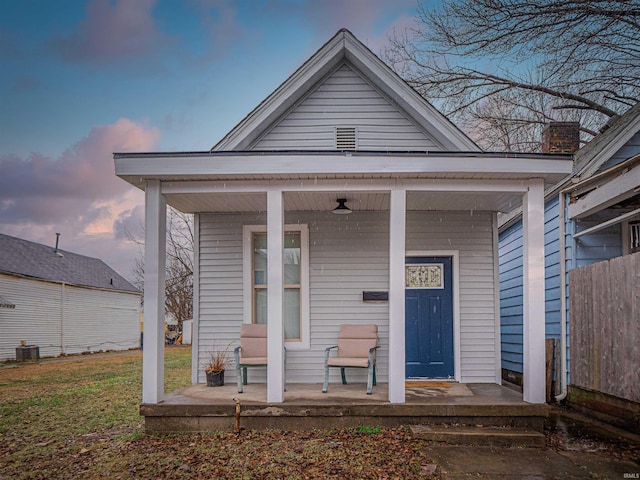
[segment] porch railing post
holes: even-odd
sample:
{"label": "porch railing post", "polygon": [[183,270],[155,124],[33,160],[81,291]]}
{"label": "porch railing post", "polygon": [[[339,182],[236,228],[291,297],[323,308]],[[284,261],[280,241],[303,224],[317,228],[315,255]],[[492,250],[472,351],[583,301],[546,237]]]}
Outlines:
{"label": "porch railing post", "polygon": [[529,188],[523,199],[523,359],[524,363],[523,388],[523,400],[530,403],[544,403],[546,399],[545,380],[545,279],[544,246],[544,185],[542,179],[534,179],[529,182]]}
{"label": "porch railing post", "polygon": [[390,191],[389,276],[389,402],[394,403],[405,403],[405,288],[404,271],[405,267],[406,209],[406,189],[394,189]]}
{"label": "porch railing post", "polygon": [[161,191],[161,182],[157,180],[148,180],[145,189],[145,254],[144,289],[144,316],[142,399],[142,403],[155,404],[161,400],[164,393],[164,348],[165,294],[166,240],[166,203]]}
{"label": "porch railing post", "polygon": [[268,361],[267,372],[267,401],[271,403],[281,403],[284,399],[284,355],[283,351],[284,341],[283,312],[284,284],[283,250],[284,242],[284,228],[283,191],[275,190],[267,192],[267,279],[268,290],[267,295],[267,336],[268,342],[267,357]]}

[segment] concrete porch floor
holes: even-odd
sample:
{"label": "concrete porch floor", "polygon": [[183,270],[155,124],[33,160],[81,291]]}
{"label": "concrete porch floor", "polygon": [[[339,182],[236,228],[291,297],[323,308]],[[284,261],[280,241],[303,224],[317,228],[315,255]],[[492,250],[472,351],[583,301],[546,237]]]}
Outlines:
{"label": "concrete porch floor", "polygon": [[240,401],[242,427],[247,428],[279,428],[287,430],[318,428],[337,428],[363,425],[374,426],[392,426],[404,424],[459,424],[520,427],[542,431],[549,408],[545,405],[535,405],[524,402],[520,393],[496,384],[466,384],[439,382],[428,384],[418,382],[406,387],[406,404],[390,404],[388,400],[388,386],[381,383],[374,387],[372,395],[367,395],[365,384],[330,384],[328,393],[322,394],[320,384],[288,384],[283,403],[270,404],[266,402],[266,384],[249,384],[244,387],[244,393],[239,394],[235,383],[211,388],[201,384],[193,385],[169,394],[158,404],[142,404],[139,411],[145,418],[145,430],[157,432],[231,430],[235,428],[235,398]]}

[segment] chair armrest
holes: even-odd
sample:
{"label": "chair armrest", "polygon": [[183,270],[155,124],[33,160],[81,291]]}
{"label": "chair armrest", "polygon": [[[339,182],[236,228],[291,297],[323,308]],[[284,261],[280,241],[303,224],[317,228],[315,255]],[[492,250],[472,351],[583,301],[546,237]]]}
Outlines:
{"label": "chair armrest", "polygon": [[370,348],[368,356],[368,361],[370,366],[373,362],[373,355],[375,351],[376,350],[380,347],[379,346],[375,346],[375,347]]}
{"label": "chair armrest", "polygon": [[324,363],[326,364],[328,360],[330,351],[331,349],[338,348],[338,347],[336,344],[335,346],[327,347],[325,350],[324,359]]}

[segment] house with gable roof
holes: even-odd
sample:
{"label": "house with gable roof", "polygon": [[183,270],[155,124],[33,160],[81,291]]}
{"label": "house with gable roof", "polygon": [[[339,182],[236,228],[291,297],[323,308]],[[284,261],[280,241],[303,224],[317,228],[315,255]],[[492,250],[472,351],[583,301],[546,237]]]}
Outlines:
{"label": "house with gable roof", "polygon": [[[194,305],[192,383],[204,383],[203,363],[215,345],[238,345],[242,323],[267,323],[268,363],[265,371],[250,372],[250,383],[266,383],[267,403],[285,403],[284,383],[322,384],[324,348],[335,344],[341,324],[376,324],[378,328],[378,388],[388,389],[388,403],[404,404],[406,379],[443,379],[462,383],[501,384],[497,214],[523,205],[525,240],[525,382],[523,399],[531,403],[544,403],[544,191],[571,173],[571,155],[485,153],[347,30],[340,30],[208,152],[114,153],[116,175],[145,192],[145,322],[143,368],[143,404],[152,405],[163,402],[163,338],[166,205],[195,216]],[[353,381],[364,382],[366,377],[353,373]],[[340,381],[337,373],[332,372],[331,382]],[[369,291],[379,301],[367,301]]]}
{"label": "house with gable roof", "polygon": [[138,348],[140,344],[139,321],[140,293],[134,286],[101,260],[3,234],[0,235],[0,323],[2,330],[0,337],[0,361],[16,359],[16,349],[23,342],[38,347],[40,357],[52,357],[67,354]]}

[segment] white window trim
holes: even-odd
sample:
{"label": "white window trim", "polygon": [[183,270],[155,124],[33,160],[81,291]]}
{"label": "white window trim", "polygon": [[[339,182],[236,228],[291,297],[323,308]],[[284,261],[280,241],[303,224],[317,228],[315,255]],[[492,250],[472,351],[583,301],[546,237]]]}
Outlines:
{"label": "white window trim", "polygon": [[[301,243],[301,278],[300,291],[301,310],[300,341],[285,341],[285,345],[288,350],[305,350],[310,348],[310,324],[309,291],[309,235],[308,224],[285,224],[285,232],[299,232]],[[266,225],[243,225],[243,323],[253,323],[252,308],[253,294],[252,290],[253,246],[252,238],[254,233],[267,233]]]}

